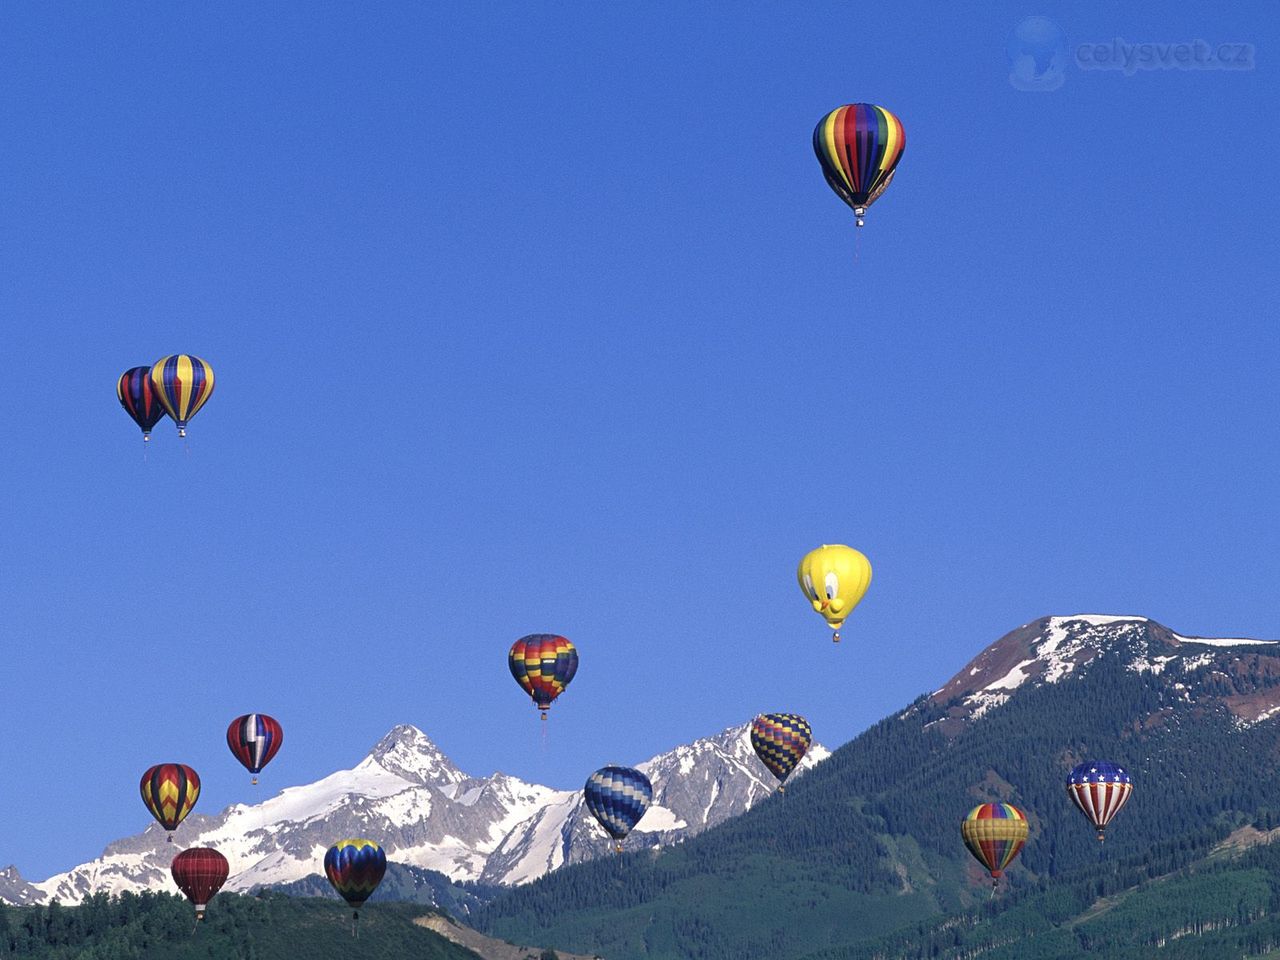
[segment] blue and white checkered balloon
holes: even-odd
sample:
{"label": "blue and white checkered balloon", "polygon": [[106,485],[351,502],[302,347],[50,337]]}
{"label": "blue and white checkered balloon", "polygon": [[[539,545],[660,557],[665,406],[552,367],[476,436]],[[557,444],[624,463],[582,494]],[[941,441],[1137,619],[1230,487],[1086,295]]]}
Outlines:
{"label": "blue and white checkered balloon", "polygon": [[[637,824],[650,806],[653,794],[652,784],[644,774],[632,768],[616,766],[606,766],[593,773],[584,785],[584,798],[587,807],[608,833],[617,841],[621,841]],[[619,842],[616,849],[622,850]]]}

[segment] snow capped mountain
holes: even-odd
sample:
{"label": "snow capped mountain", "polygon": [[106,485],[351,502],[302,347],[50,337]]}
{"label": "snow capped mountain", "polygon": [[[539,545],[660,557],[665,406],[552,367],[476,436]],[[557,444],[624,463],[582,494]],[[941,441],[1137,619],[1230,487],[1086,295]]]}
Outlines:
{"label": "snow capped mountain", "polygon": [[[1009,700],[1020,687],[1057,683],[1107,657],[1122,658],[1125,668],[1137,672],[1174,672],[1182,677],[1172,687],[1186,703],[1201,698],[1222,701],[1241,724],[1256,723],[1280,712],[1280,688],[1274,685],[1280,674],[1280,642],[1240,638],[1226,639],[1182,636],[1145,617],[1127,616],[1077,615],[1065,617],[1047,617],[1022,626],[989,646],[928,699],[932,704],[946,707],[946,718],[936,721],[946,733],[958,729],[957,724],[975,720]],[[1218,679],[1210,692],[1201,681],[1211,675]]]}
{"label": "snow capped mountain", "polygon": [[[499,884],[521,884],[566,864],[598,856],[609,850],[605,835],[582,805],[580,791],[560,791],[501,774],[479,779],[463,773],[416,727],[401,724],[390,731],[358,765],[304,786],[291,787],[258,805],[234,805],[213,816],[190,815],[169,843],[156,823],[140,834],[110,844],[101,857],[36,884],[24,881],[13,867],[0,873],[0,899],[12,903],[77,902],[91,893],[172,889],[168,866],[176,852],[191,846],[213,846],[225,855],[231,865],[230,891],[288,883],[318,872],[325,851],[336,838],[359,835],[377,838],[393,861],[439,871],[454,880],[478,880]],[[773,790],[775,783],[751,750],[746,724],[662,754],[638,766],[654,780],[655,802],[628,841],[630,845],[660,846],[678,840],[741,813]],[[830,752],[815,742],[801,766],[802,771],[827,757]]]}

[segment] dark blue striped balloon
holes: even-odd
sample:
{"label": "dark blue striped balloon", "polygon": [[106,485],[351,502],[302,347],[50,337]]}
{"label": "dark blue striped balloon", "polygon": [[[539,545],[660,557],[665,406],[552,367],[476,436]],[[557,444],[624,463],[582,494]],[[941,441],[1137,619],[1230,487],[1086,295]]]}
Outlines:
{"label": "dark blue striped balloon", "polygon": [[616,850],[621,851],[621,841],[637,824],[650,806],[653,794],[652,784],[646,776],[636,769],[617,766],[607,766],[598,770],[589,777],[584,787],[584,797],[587,808],[617,843]]}

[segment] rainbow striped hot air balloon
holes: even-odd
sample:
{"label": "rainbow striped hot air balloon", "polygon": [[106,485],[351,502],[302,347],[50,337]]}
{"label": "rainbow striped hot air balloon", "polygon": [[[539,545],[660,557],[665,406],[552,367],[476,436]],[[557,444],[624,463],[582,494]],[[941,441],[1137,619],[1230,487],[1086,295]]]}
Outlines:
{"label": "rainbow striped hot air balloon", "polygon": [[770,713],[758,716],[752,721],[750,731],[750,742],[757,756],[779,782],[779,792],[784,791],[786,779],[803,758],[812,742],[811,727],[804,717],[793,714]]}
{"label": "rainbow striped hot air balloon", "polygon": [[152,386],[166,412],[177,424],[180,437],[186,437],[186,424],[202,408],[213,392],[215,380],[212,368],[207,362],[197,357],[184,354],[165,356],[152,365],[150,374]]}
{"label": "rainbow striped hot air balloon", "polygon": [[165,830],[169,831],[168,840],[172,841],[173,832],[191,811],[200,794],[200,778],[192,768],[183,764],[165,763],[153,766],[144,773],[140,782],[141,796],[148,809]]}
{"label": "rainbow striped hot air balloon", "polygon": [[827,182],[834,192],[854,210],[858,228],[863,226],[866,209],[878,199],[891,182],[905,146],[905,132],[901,121],[887,109],[871,104],[857,103],[842,106],[828,113],[816,126],[813,137],[813,146]]}
{"label": "rainbow striped hot air balloon", "polygon": [[326,852],[324,859],[324,867],[326,875],[333,887],[353,909],[353,936],[357,936],[359,909],[378,887],[386,871],[386,855],[377,843],[368,839],[350,838],[339,841]]}
{"label": "rainbow striped hot air balloon", "polygon": [[1017,808],[1007,803],[986,803],[973,808],[961,824],[961,831],[964,842],[969,851],[989,872],[995,886],[1005,870],[1022,849],[1028,836],[1029,829],[1025,814]]}
{"label": "rainbow striped hot air balloon", "polygon": [[532,634],[517,640],[509,650],[509,668],[514,678],[531,697],[545,721],[550,704],[562,693],[574,676],[578,667],[578,654],[573,644],[563,636],[548,634]]}

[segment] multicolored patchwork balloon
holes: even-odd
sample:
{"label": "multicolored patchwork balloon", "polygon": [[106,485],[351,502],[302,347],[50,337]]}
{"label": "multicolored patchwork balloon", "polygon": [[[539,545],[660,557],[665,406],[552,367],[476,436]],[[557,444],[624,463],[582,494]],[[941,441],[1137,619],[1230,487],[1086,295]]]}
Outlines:
{"label": "multicolored patchwork balloon", "polygon": [[197,357],[184,354],[165,356],[152,365],[150,376],[153,389],[167,413],[177,424],[180,437],[185,437],[187,423],[202,408],[213,392],[215,380],[212,368],[207,362]]}
{"label": "multicolored patchwork balloon", "polygon": [[1071,772],[1067,781],[1067,791],[1074,803],[1096,828],[1098,841],[1105,841],[1105,828],[1129,799],[1133,789],[1132,779],[1122,767],[1106,761],[1087,761],[1076,766]]}
{"label": "multicolored patchwork balloon", "polygon": [[195,906],[197,922],[203,920],[207,904],[223,885],[229,874],[229,863],[221,853],[211,848],[190,848],[178,854],[171,863],[171,874],[177,886]]}
{"label": "multicolored patchwork balloon", "polygon": [[563,636],[548,634],[534,634],[523,637],[514,643],[509,652],[509,668],[514,678],[531,697],[545,720],[550,704],[562,693],[574,676],[578,667],[578,654],[573,644]]}
{"label": "multicolored patchwork balloon", "polygon": [[333,887],[353,909],[353,936],[357,935],[359,909],[379,885],[386,871],[386,855],[376,842],[367,839],[351,838],[339,841],[326,852],[324,859],[325,873]]}
{"label": "multicolored patchwork balloon", "polygon": [[615,841],[615,852],[622,853],[622,841],[641,819],[651,804],[653,793],[652,784],[646,775],[633,768],[609,765],[598,770],[587,779],[584,788],[584,798],[587,808]]}
{"label": "multicolored patchwork balloon", "polygon": [[263,714],[249,714],[237,718],[229,725],[226,737],[229,748],[238,761],[253,774],[252,783],[257,785],[257,775],[277,753],[283,741],[282,727],[274,718]]}
{"label": "multicolored patchwork balloon", "polygon": [[863,227],[866,209],[878,199],[891,182],[905,146],[905,132],[901,121],[884,107],[864,103],[843,105],[826,115],[816,126],[813,136],[813,146],[827,182],[834,192],[854,210],[857,226]]}
{"label": "multicolored patchwork balloon", "polygon": [[961,831],[964,842],[969,851],[989,872],[994,886],[1012,861],[1021,851],[1028,836],[1029,828],[1025,813],[1008,803],[986,803],[975,807],[962,822]]}
{"label": "multicolored patchwork balloon", "polygon": [[143,801],[154,817],[169,833],[168,840],[172,842],[172,833],[190,812],[197,800],[200,792],[200,778],[191,767],[177,763],[166,763],[153,766],[146,771],[140,780],[140,790]]}
{"label": "multicolored patchwork balloon", "polygon": [[783,792],[787,778],[803,758],[812,743],[811,727],[804,717],[793,714],[770,713],[757,716],[750,725],[750,741],[753,749],[758,757],[779,782],[779,791]]}
{"label": "multicolored patchwork balloon", "polygon": [[117,397],[122,407],[142,430],[144,441],[149,441],[151,432],[157,422],[165,416],[165,410],[152,386],[150,378],[150,367],[139,366],[131,368],[121,375],[117,383]]}

